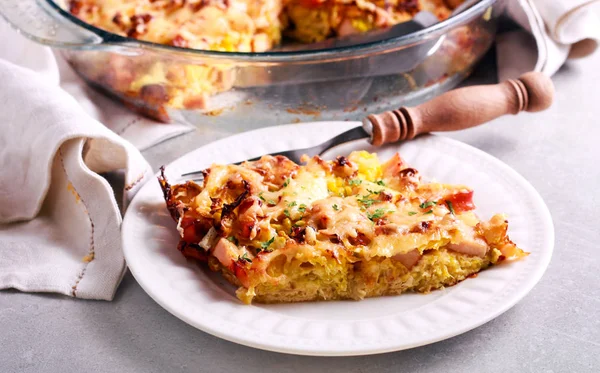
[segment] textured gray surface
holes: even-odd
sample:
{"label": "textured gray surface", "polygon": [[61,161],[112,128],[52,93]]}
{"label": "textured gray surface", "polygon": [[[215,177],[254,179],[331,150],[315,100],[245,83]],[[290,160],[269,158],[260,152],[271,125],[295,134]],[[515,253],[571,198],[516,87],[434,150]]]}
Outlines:
{"label": "textured gray surface", "polygon": [[[325,371],[329,373],[374,372],[600,372],[600,215],[597,211],[600,206],[600,146],[600,84],[600,53],[591,58],[571,63],[556,75],[557,99],[552,109],[541,114],[502,118],[484,127],[455,134],[451,136],[490,153],[513,167],[534,185],[548,205],[554,220],[556,231],[555,253],[549,269],[536,288],[521,302],[503,315],[481,327],[457,337],[431,345],[406,351],[365,357],[337,358],[300,357],[261,351],[223,341],[190,327],[169,314],[149,298],[129,274],[125,278],[113,302],[75,300],[61,296],[24,294],[14,291],[0,292],[0,372],[263,372]],[[205,129],[160,145],[145,153],[154,167],[168,162],[202,144],[223,136],[225,132]]]}

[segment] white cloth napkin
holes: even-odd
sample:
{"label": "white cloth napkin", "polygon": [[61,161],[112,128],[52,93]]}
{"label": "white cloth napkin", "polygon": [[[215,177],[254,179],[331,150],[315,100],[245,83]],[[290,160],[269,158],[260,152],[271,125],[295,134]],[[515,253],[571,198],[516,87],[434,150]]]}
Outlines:
{"label": "white cloth napkin", "polygon": [[55,292],[81,298],[111,300],[126,268],[121,248],[120,237],[121,215],[111,186],[98,173],[119,169],[125,169],[125,198],[131,197],[138,187],[151,176],[151,168],[136,148],[87,114],[74,98],[52,81],[31,70],[0,59],[0,104],[0,216],[0,289],[13,288],[30,292]]}
{"label": "white cloth napkin", "polygon": [[102,123],[114,132],[127,140],[140,150],[144,150],[165,140],[193,130],[191,125],[183,123],[163,124],[141,116],[129,110],[122,105],[91,88],[78,76],[61,56],[59,51],[54,52],[50,49],[27,39],[16,32],[0,17],[0,58],[20,66],[26,67],[39,73],[40,77],[60,86],[74,97],[89,115]]}
{"label": "white cloth napkin", "polygon": [[552,76],[563,65],[568,58],[580,58],[591,54],[597,49],[600,38],[600,20],[596,12],[600,1],[596,0],[507,0],[507,14],[524,30],[499,34],[497,39],[498,75],[500,81],[510,78],[515,78],[528,71],[540,71]]}

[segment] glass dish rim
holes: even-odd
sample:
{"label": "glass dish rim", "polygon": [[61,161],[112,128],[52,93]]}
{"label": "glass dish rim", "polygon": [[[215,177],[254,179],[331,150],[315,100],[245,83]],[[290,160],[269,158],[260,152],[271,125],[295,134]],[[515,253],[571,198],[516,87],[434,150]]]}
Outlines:
{"label": "glass dish rim", "polygon": [[390,47],[399,47],[418,42],[433,34],[443,33],[456,26],[468,21],[475,15],[480,13],[500,0],[481,0],[468,9],[457,15],[422,30],[405,35],[380,41],[351,46],[317,50],[295,51],[241,52],[231,52],[204,50],[173,46],[126,37],[112,33],[86,23],[61,7],[55,0],[40,0],[47,3],[51,9],[70,22],[94,34],[103,40],[97,44],[88,44],[78,47],[64,46],[69,49],[99,49],[103,46],[113,46],[117,47],[150,49],[179,55],[186,54],[196,57],[264,62],[283,60],[301,60],[320,59],[330,57],[334,58],[346,55],[353,55],[376,50],[386,50]]}

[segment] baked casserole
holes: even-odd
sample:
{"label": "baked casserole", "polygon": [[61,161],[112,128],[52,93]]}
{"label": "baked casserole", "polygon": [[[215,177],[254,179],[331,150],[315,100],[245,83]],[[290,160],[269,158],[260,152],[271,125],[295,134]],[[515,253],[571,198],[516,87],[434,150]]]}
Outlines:
{"label": "baked casserole", "polygon": [[[348,35],[387,27],[410,19],[421,10],[429,10],[443,21],[462,0],[214,0],[69,0],[67,4],[70,12],[87,23],[115,34],[151,42],[185,48],[231,52],[265,52],[282,43],[283,38],[302,43],[317,42],[331,37]],[[218,93],[230,90],[235,82],[235,68],[226,63],[221,64],[180,62],[176,60],[165,63],[152,56],[133,58],[116,54],[96,58],[93,63],[77,61],[77,70],[90,80],[130,98],[136,98],[151,111],[152,116],[167,120],[166,108],[210,110],[209,98]]]}
{"label": "baked casserole", "polygon": [[316,156],[305,160],[305,164],[298,165],[283,156],[265,156],[255,162],[245,162],[240,165],[213,165],[205,171],[202,185],[191,182],[170,186],[163,174],[159,179],[170,215],[175,219],[181,238],[178,248],[186,257],[205,263],[214,271],[220,271],[227,280],[238,287],[237,297],[245,303],[258,302],[265,303],[344,299],[358,300],[368,297],[398,294],[409,291],[424,293],[455,284],[492,265],[525,257],[526,253],[515,245],[507,235],[508,223],[504,215],[495,215],[488,221],[481,221],[474,212],[473,191],[466,186],[422,182],[417,170],[408,166],[397,154],[382,165],[376,154],[360,151],[328,162]]}

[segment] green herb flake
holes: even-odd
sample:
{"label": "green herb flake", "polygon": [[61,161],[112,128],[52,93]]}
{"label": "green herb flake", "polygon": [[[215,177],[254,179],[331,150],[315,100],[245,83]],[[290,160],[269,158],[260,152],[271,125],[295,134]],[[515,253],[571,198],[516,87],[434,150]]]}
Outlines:
{"label": "green herb flake", "polygon": [[305,212],[307,208],[308,207],[304,204],[300,204],[298,208],[298,211],[302,213],[306,213]]}
{"label": "green herb flake", "polygon": [[362,180],[358,179],[352,179],[354,180],[349,180],[348,184],[351,186],[354,186],[362,184]]}
{"label": "green herb flake", "polygon": [[271,239],[265,242],[261,243],[261,249],[267,251],[271,251],[267,249],[270,247],[269,246],[274,242],[275,237],[272,237]]}
{"label": "green herb flake", "polygon": [[228,238],[227,236],[227,240],[237,245],[238,244],[238,240],[233,236],[229,236]]}
{"label": "green herb flake", "polygon": [[263,200],[261,201],[266,202],[266,200],[263,196],[263,192],[260,192],[258,196],[260,200]]}
{"label": "green herb flake", "polygon": [[433,210],[430,210],[424,213],[425,214],[432,214],[433,212]]}
{"label": "green herb flake", "polygon": [[287,206],[291,208],[292,207],[293,207],[297,205],[296,201],[293,201],[289,203],[288,204]]}
{"label": "green herb flake", "polygon": [[239,258],[239,259],[247,262],[248,263],[252,263],[252,258],[251,260],[248,256],[248,253],[247,252],[243,252],[245,253],[240,257]]}
{"label": "green herb flake", "polygon": [[408,211],[408,215],[410,216],[413,216],[417,214],[417,212],[410,211],[409,213]]}
{"label": "green herb flake", "polygon": [[376,183],[377,185],[384,186],[386,185],[384,181],[382,180],[377,180]]}
{"label": "green herb flake", "polygon": [[332,205],[332,207],[335,211],[339,211],[339,206],[337,204],[333,204],[335,205]]}
{"label": "green herb flake", "polygon": [[357,201],[367,207],[369,207],[376,202],[378,202],[374,199],[370,198],[370,194],[366,195],[361,197],[362,198],[357,198]]}
{"label": "green herb flake", "polygon": [[426,202],[419,205],[419,207],[423,209],[431,207],[438,204],[437,203],[436,201],[428,201],[430,202]]}
{"label": "green herb flake", "polygon": [[290,182],[290,178],[287,178],[283,184],[283,187],[287,187],[288,186]]}
{"label": "green herb flake", "polygon": [[374,191],[369,189],[366,190],[369,192],[369,193],[377,195],[381,193],[383,190]]}
{"label": "green herb flake", "polygon": [[285,216],[289,218],[290,217],[290,213],[288,209],[285,209],[283,212]]}
{"label": "green herb flake", "polygon": [[371,220],[373,221],[376,219],[382,218],[385,214],[390,212],[382,208],[378,208],[371,214],[372,213],[367,213],[367,217]]}
{"label": "green herb flake", "polygon": [[445,202],[449,210],[452,215],[455,215],[455,211],[453,207],[453,205],[451,201],[446,200]]}

